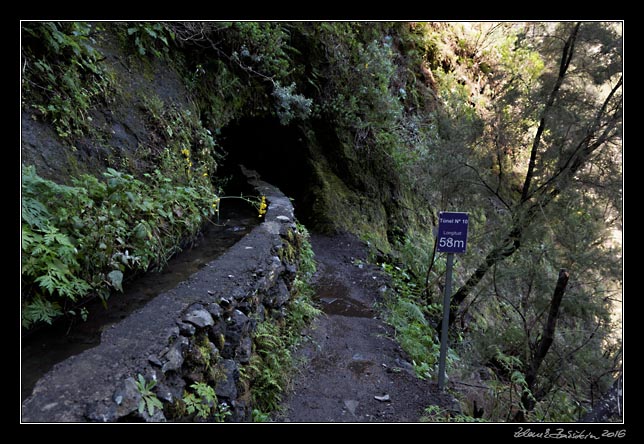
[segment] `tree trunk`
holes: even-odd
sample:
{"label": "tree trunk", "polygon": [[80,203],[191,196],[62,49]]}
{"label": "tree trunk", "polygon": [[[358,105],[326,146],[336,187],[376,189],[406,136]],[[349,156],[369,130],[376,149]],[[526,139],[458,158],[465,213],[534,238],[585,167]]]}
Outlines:
{"label": "tree trunk", "polygon": [[609,390],[594,407],[591,411],[581,418],[580,422],[619,422],[623,420],[623,378],[621,374],[615,381]]}
{"label": "tree trunk", "polygon": [[534,170],[536,163],[536,157],[541,140],[542,135],[546,125],[546,117],[553,105],[558,92],[562,84],[574,53],[574,48],[576,37],[581,23],[577,23],[573,29],[564,46],[558,76],[554,86],[549,96],[545,106],[541,114],[540,123],[533,141],[528,168],[522,189],[521,202],[524,202],[528,200],[531,184],[534,174]]}
{"label": "tree trunk", "polygon": [[450,312],[449,325],[451,326],[455,320],[458,307],[467,297],[472,289],[478,284],[492,266],[503,259],[513,254],[520,246],[522,231],[522,227],[517,223],[512,231],[504,240],[502,245],[492,250],[486,257],[483,263],[481,263],[463,286],[453,295],[450,306]]}
{"label": "tree trunk", "polygon": [[[522,395],[521,400],[524,410],[516,413],[515,420],[519,422],[523,422],[525,412],[532,411],[538,399],[534,394],[538,371],[553,342],[561,302],[566,289],[569,278],[569,272],[561,268],[558,278],[554,293],[550,304],[550,308],[547,321],[543,330],[542,336],[534,348],[535,351],[526,372],[525,379],[528,391],[524,391]],[[539,399],[546,395],[544,393],[539,396]]]}

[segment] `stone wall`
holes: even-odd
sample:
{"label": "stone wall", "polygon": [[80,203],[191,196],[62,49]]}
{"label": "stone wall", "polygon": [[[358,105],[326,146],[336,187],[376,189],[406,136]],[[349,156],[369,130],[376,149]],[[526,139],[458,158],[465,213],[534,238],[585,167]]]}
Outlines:
{"label": "stone wall", "polygon": [[[181,401],[185,391],[195,382],[203,382],[214,388],[220,407],[231,411],[226,421],[250,421],[252,409],[248,384],[240,377],[252,354],[252,334],[257,324],[268,317],[281,318],[287,309],[292,285],[297,269],[297,258],[291,252],[298,254],[298,236],[291,201],[276,188],[258,178],[252,171],[243,170],[260,195],[265,195],[269,203],[264,221],[223,255],[210,263],[174,289],[158,296],[144,307],[103,332],[100,345],[59,363],[36,384],[32,395],[22,403],[22,422],[147,421],[177,421],[193,419]],[[163,406],[163,410],[156,408],[152,414],[138,412],[142,395],[137,383],[140,374],[148,382],[157,381],[151,390]]]}

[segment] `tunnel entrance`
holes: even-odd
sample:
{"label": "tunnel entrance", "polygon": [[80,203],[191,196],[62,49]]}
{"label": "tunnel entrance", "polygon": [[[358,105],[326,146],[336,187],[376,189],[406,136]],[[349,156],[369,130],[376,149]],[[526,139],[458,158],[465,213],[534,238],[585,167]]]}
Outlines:
{"label": "tunnel entrance", "polygon": [[313,199],[311,183],[314,173],[308,154],[306,138],[301,129],[295,126],[282,126],[276,118],[243,118],[221,130],[220,142],[227,154],[219,171],[220,175],[233,178],[226,191],[239,189],[235,178],[239,178],[239,164],[258,172],[263,180],[277,187],[287,196],[293,199],[296,216],[304,224],[311,224]]}

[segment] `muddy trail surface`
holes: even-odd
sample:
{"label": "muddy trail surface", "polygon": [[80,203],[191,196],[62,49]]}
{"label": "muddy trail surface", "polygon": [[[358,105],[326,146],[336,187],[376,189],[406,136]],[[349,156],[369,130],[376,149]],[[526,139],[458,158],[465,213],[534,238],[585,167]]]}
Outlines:
{"label": "muddy trail surface", "polygon": [[294,379],[291,389],[284,398],[284,410],[275,420],[282,422],[417,422],[428,405],[447,405],[450,401],[449,396],[439,394],[435,383],[418,379],[406,354],[393,339],[393,329],[381,320],[378,311],[373,308],[387,287],[387,277],[375,266],[363,263],[367,253],[365,245],[350,235],[323,236],[313,234],[310,240],[319,266],[313,282],[319,305],[324,312],[305,333],[312,338],[296,354],[306,362]]}

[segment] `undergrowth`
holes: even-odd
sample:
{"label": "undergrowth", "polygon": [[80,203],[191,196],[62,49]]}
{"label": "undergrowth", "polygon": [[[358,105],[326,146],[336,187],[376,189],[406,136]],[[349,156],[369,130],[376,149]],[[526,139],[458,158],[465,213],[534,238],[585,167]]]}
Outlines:
{"label": "undergrowth", "polygon": [[126,33],[130,41],[133,45],[139,55],[143,57],[150,53],[158,58],[168,54],[170,43],[174,41],[175,37],[174,33],[165,23],[159,22],[132,22],[127,24]]}
{"label": "undergrowth", "polygon": [[96,294],[105,301],[113,290],[121,291],[125,274],[161,268],[172,255],[180,250],[181,243],[197,235],[204,222],[215,214],[217,197],[211,188],[202,183],[177,183],[157,170],[140,180],[128,174],[109,168],[100,179],[88,174],[72,179],[72,185],[62,185],[40,177],[33,166],[22,166],[22,325],[27,328],[38,322],[51,323],[53,319],[64,314],[75,314],[74,307],[90,294]]}
{"label": "undergrowth", "polygon": [[249,381],[253,405],[253,421],[260,422],[268,421],[272,412],[279,411],[282,395],[288,385],[296,364],[292,351],[302,340],[301,331],[317,316],[321,313],[312,303],[313,290],[309,282],[316,269],[313,250],[308,240],[309,235],[305,227],[298,223],[296,241],[300,246],[299,268],[291,292],[291,298],[285,317],[280,320],[269,318],[258,324],[254,337],[254,353],[248,366],[243,375]]}
{"label": "undergrowth", "polygon": [[52,123],[58,135],[65,140],[86,134],[90,127],[91,118],[89,111],[95,104],[108,97],[112,81],[108,72],[101,63],[103,56],[95,47],[94,33],[96,24],[84,22],[25,22],[22,26],[22,96],[24,108],[31,109],[33,118],[41,117]]}
{"label": "undergrowth", "polygon": [[[382,303],[385,321],[395,328],[395,338],[411,359],[417,376],[422,379],[431,378],[437,376],[440,350],[440,343],[439,334],[430,323],[429,319],[435,319],[440,316],[440,307],[435,304],[426,304],[422,299],[422,285],[402,268],[388,263],[382,263],[381,267],[392,279],[392,290],[385,297]],[[455,358],[453,354],[448,361]]]}
{"label": "undergrowth", "polygon": [[455,414],[437,405],[431,405],[425,409],[423,416],[422,415],[419,422],[458,422],[489,422],[481,418],[477,418],[461,413]]}

